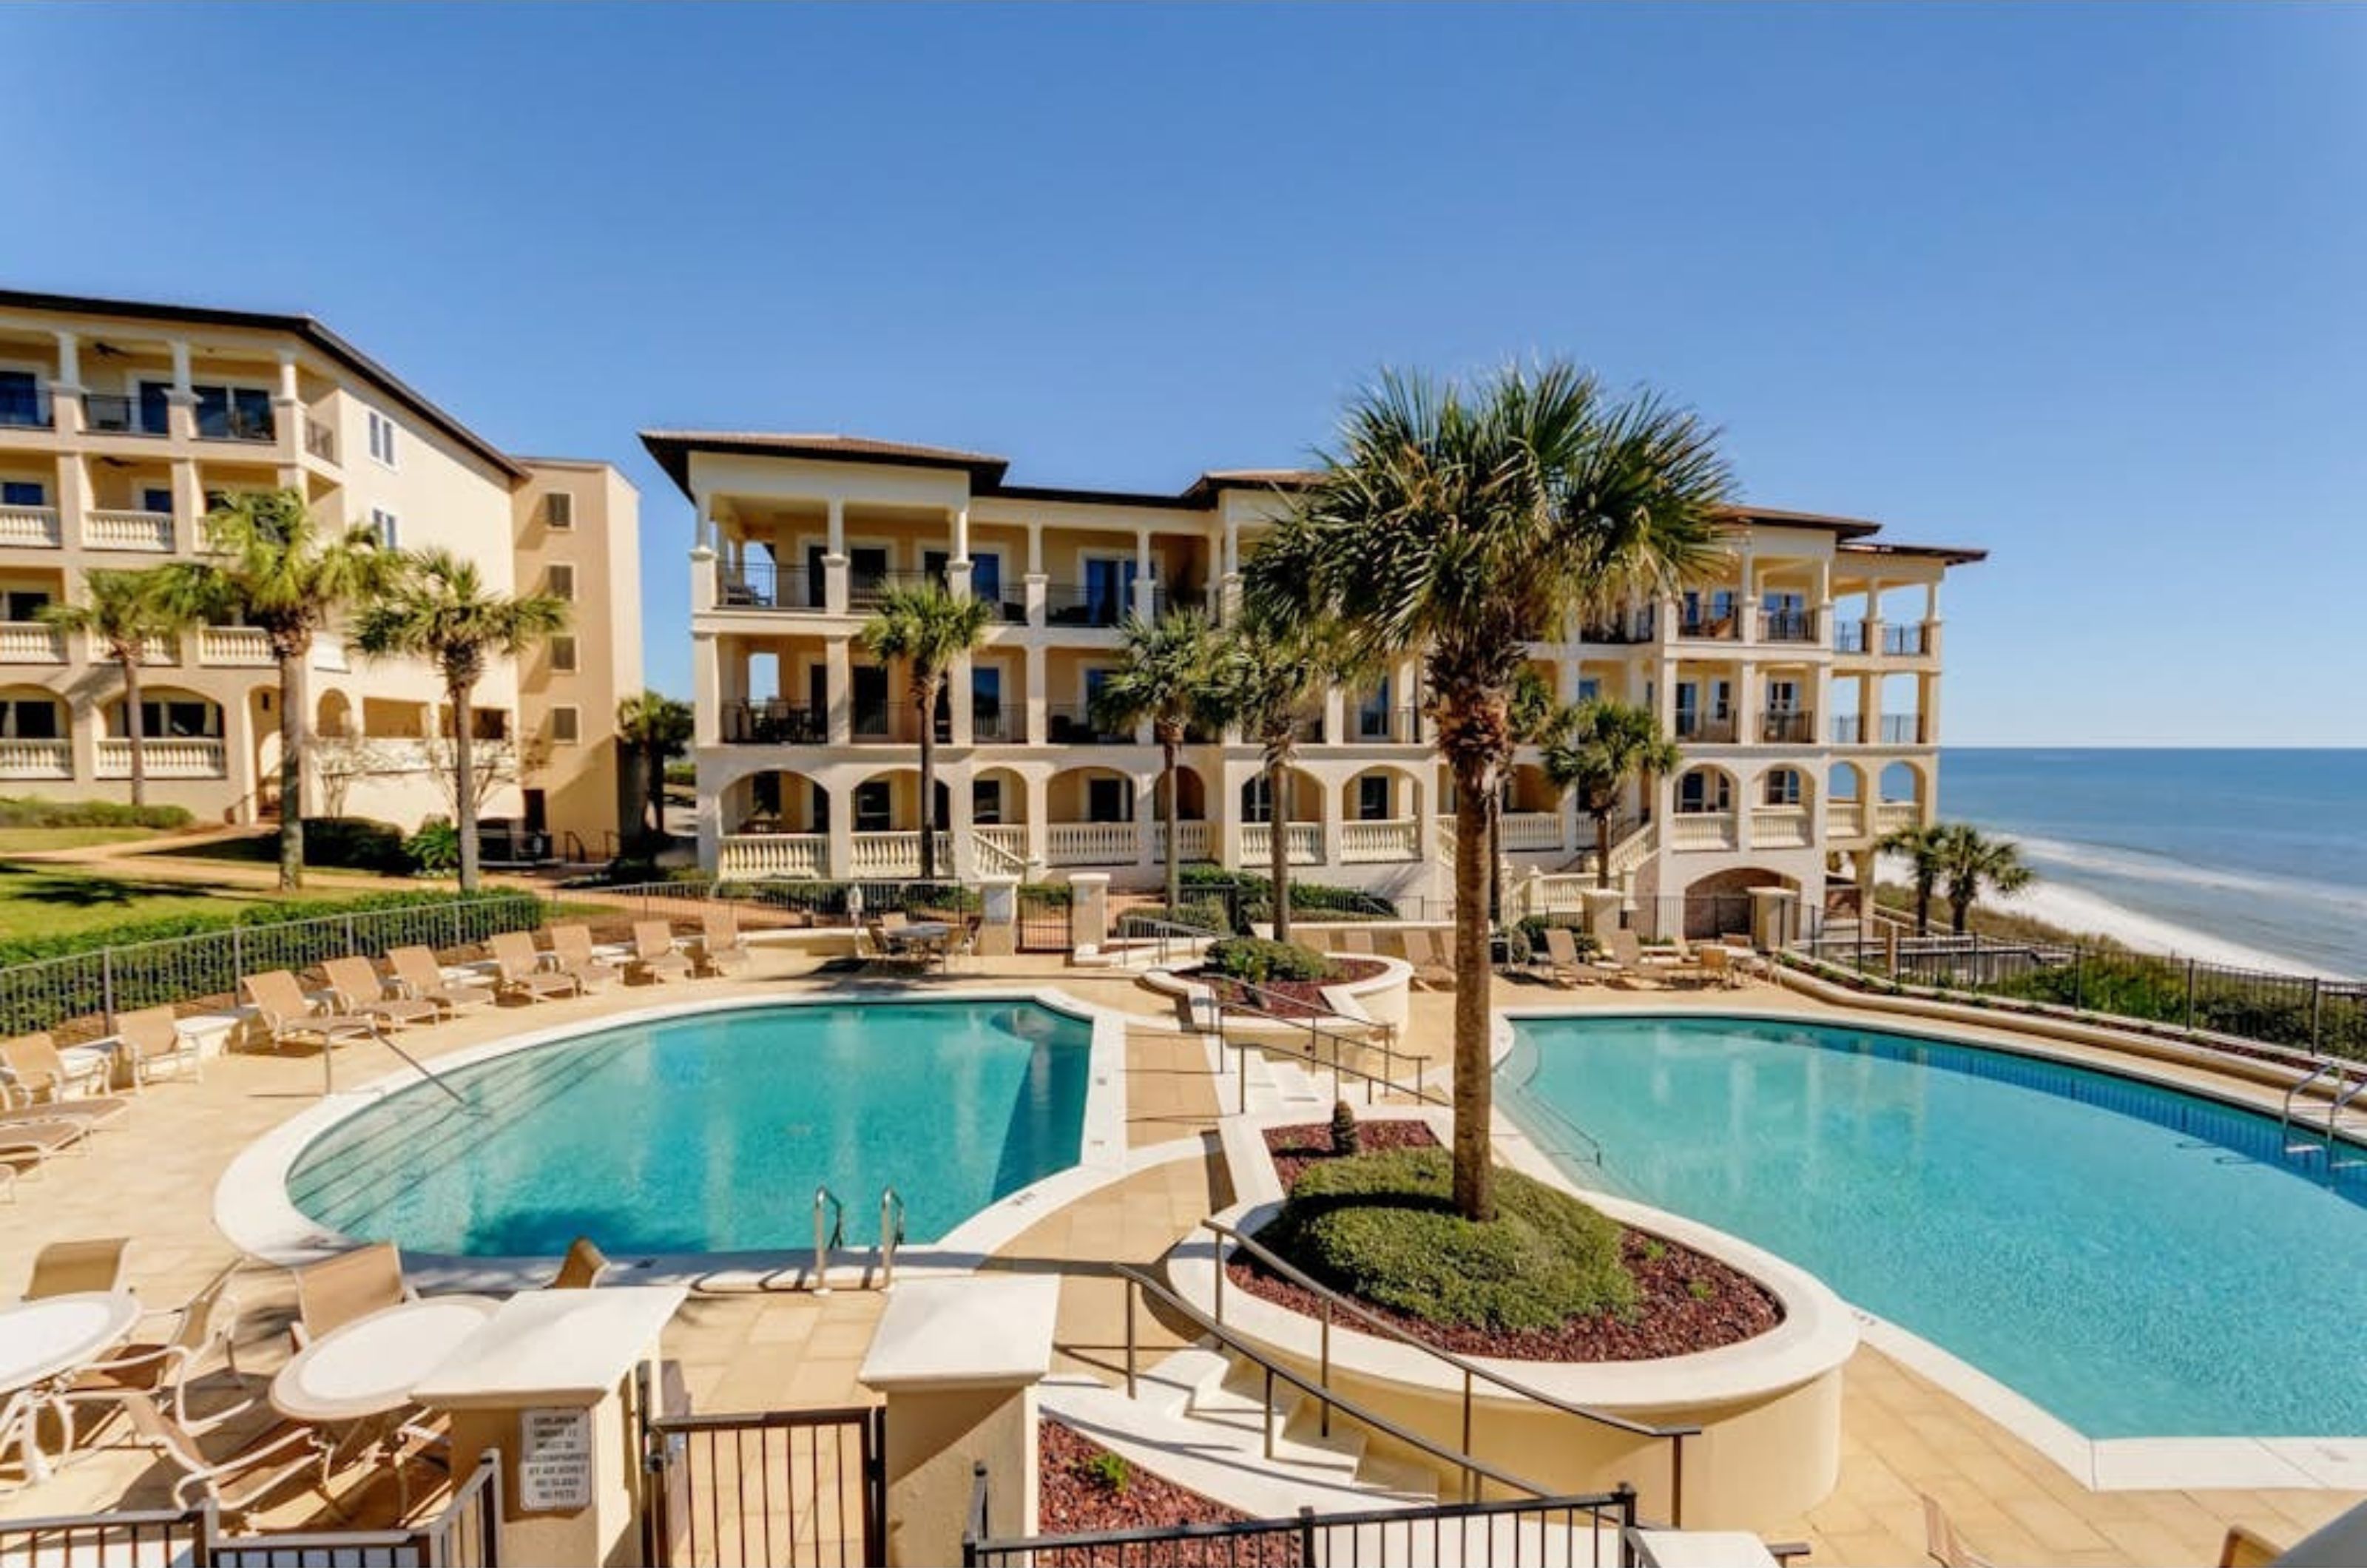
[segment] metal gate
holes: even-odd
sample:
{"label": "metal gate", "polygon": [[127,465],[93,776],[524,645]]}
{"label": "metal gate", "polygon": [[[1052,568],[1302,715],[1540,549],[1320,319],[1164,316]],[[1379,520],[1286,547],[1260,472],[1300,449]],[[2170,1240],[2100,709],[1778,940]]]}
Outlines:
{"label": "metal gate", "polygon": [[648,1562],[662,1568],[876,1568],[886,1562],[884,1412],[877,1406],[695,1415],[683,1411],[678,1372],[669,1366],[665,1414],[651,1401],[644,1374],[642,1400],[646,1492],[642,1524]]}
{"label": "metal gate", "polygon": [[1018,939],[1021,951],[1068,953],[1070,949],[1070,897],[1064,888],[1022,888],[1018,900]]}

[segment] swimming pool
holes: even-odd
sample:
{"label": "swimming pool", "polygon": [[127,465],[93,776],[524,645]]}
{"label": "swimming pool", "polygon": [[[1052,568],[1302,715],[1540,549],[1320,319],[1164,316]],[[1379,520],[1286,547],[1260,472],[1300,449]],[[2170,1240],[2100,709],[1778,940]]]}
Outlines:
{"label": "swimming pool", "polygon": [[485,1257],[554,1256],[583,1234],[614,1255],[787,1250],[811,1246],[814,1190],[825,1183],[845,1202],[848,1241],[870,1243],[882,1190],[892,1184],[906,1205],[908,1239],[935,1241],[991,1203],[1079,1161],[1092,1067],[1093,1021],[1027,1000],[775,1005],[709,1011],[584,1033],[453,1068],[440,1075],[465,1105],[422,1080],[339,1122],[305,1146],[288,1172],[287,1194],[302,1215],[354,1238],[393,1240],[412,1251]]}
{"label": "swimming pool", "polygon": [[[2367,1369],[2352,1352],[2350,1314],[2367,1293],[2367,1158],[2353,1153],[2327,1186],[2321,1156],[2288,1161],[2276,1119],[2136,1081],[2006,1052],[1873,1031],[1731,1018],[1525,1018],[1513,1020],[1514,1046],[1499,1069],[1505,1110],[1542,1145],[1563,1150],[1570,1175],[1725,1229],[1809,1269],[1846,1298],[1980,1369],[2093,1439],[2143,1437],[2326,1437],[2367,1435]],[[1601,1141],[1603,1168],[1568,1156],[1580,1147],[1559,1118]]]}

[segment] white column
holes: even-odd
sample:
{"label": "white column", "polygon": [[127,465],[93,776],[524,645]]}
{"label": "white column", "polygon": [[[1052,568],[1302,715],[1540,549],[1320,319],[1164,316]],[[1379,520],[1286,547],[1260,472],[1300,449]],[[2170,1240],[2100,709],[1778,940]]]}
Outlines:
{"label": "white column", "polygon": [[844,615],[848,611],[849,592],[843,498],[832,496],[827,500],[827,535],[823,566],[825,577],[824,592],[826,613]]}
{"label": "white column", "polygon": [[952,510],[952,559],[954,563],[967,564],[970,559],[969,514],[966,505]]}
{"label": "white column", "polygon": [[1741,576],[1741,590],[1738,607],[1738,626],[1741,640],[1748,644],[1759,638],[1757,580],[1756,576],[1755,544],[1747,533],[1740,563]]}
{"label": "white column", "polygon": [[710,631],[694,630],[692,637],[694,682],[695,748],[711,747],[721,744],[721,706],[723,702],[719,649],[716,635]]}
{"label": "white column", "polygon": [[80,453],[68,451],[58,455],[55,502],[59,516],[60,540],[71,547],[85,546],[88,525],[89,487],[85,459]]}
{"label": "white column", "polygon": [[[1047,863],[1048,852],[1048,785],[1047,778],[1038,771],[1030,770],[1023,778],[1025,805],[1025,856],[1031,867],[1041,867]],[[1042,705],[1034,695],[1031,688],[1031,739],[1035,739],[1042,717]]]}
{"label": "white column", "polygon": [[[1039,644],[1031,644],[1025,649],[1025,739],[1030,746],[1044,746],[1048,736],[1047,649]],[[1040,594],[1035,602],[1040,606]],[[1040,819],[1039,812],[1031,815]]]}
{"label": "white column", "polygon": [[[974,826],[973,818],[972,770],[968,764],[957,764],[939,773],[946,794],[946,821],[940,825],[950,840],[950,873],[956,879],[967,882],[974,879],[978,872],[973,842]],[[957,703],[956,715],[966,716],[966,704]],[[957,727],[966,728],[964,717],[957,716]],[[938,863],[941,874],[946,871],[946,862]]]}
{"label": "white column", "polygon": [[79,355],[79,336],[74,332],[60,330],[54,333],[59,355],[59,372],[51,384],[52,416],[55,429],[67,434],[76,433],[85,428]]}
{"label": "white column", "polygon": [[[833,747],[850,745],[852,737],[851,681],[850,642],[844,637],[831,637],[825,642],[828,743]],[[851,812],[852,797],[846,803]]]}
{"label": "white column", "polygon": [[278,384],[274,401],[277,445],[289,457],[300,461],[303,450],[303,407],[300,400],[297,359],[293,349],[282,349],[278,355]]}
{"label": "white column", "polygon": [[1866,586],[1866,610],[1863,625],[1864,650],[1869,655],[1879,655],[1882,651],[1882,619],[1881,600],[1886,585],[1879,578],[1869,580]]}
{"label": "white column", "polygon": [[168,397],[168,427],[172,438],[182,440],[193,438],[195,434],[195,396],[192,380],[190,346],[186,340],[173,339],[168,342],[172,363],[173,389]]}
{"label": "white column", "polygon": [[1150,545],[1151,530],[1139,527],[1137,531],[1137,571],[1133,593],[1133,611],[1137,615],[1147,619],[1151,615],[1153,589]]}
{"label": "white column", "polygon": [[172,462],[172,487],[174,498],[176,549],[184,555],[196,553],[200,547],[201,523],[208,510],[195,459],[181,457]]}
{"label": "white column", "polygon": [[948,671],[947,684],[950,729],[949,744],[958,748],[973,745],[974,728],[973,696],[973,654],[965,650],[957,656]]}

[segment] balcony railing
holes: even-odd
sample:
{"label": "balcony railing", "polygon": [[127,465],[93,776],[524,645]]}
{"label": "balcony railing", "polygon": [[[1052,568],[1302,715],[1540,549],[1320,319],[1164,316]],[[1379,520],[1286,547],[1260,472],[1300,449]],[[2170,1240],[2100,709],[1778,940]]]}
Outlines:
{"label": "balcony railing", "polygon": [[1141,839],[1136,822],[1052,822],[1048,825],[1047,861],[1053,865],[1132,863],[1139,858]]}
{"label": "balcony railing", "polygon": [[1563,820],[1559,812],[1530,812],[1507,811],[1500,813],[1498,819],[1499,848],[1504,851],[1551,851],[1560,849],[1563,841]]}
{"label": "balcony railing", "polygon": [[1846,746],[1864,743],[1866,733],[1864,716],[1856,713],[1833,716],[1829,729],[1829,740],[1830,744]]}
{"label": "balcony railing", "polygon": [[1413,744],[1419,740],[1419,709],[1410,706],[1376,709],[1360,706],[1352,712],[1351,733],[1356,740]]}
{"label": "balcony railing", "polygon": [[54,508],[40,506],[0,506],[0,545],[22,547],[58,547],[62,543],[59,512]]}
{"label": "balcony railing", "polygon": [[[147,777],[162,779],[221,778],[226,775],[226,750],[221,739],[206,738],[156,738],[143,741],[142,761]],[[97,742],[96,774],[101,779],[129,778],[130,770],[130,742],[128,738],[104,738]]]}
{"label": "balcony railing", "polygon": [[84,399],[84,420],[85,430],[96,433],[161,436],[169,434],[169,417],[164,405],[147,403],[136,397],[123,394],[85,393]]}
{"label": "balcony railing", "polygon": [[85,545],[91,549],[169,553],[174,549],[175,520],[173,513],[133,509],[102,509],[90,512],[84,531]]}
{"label": "balcony railing", "polygon": [[1806,609],[1761,610],[1760,617],[1760,637],[1762,641],[1779,643],[1815,643],[1818,638],[1818,618],[1817,611]]}
{"label": "balcony railing", "polygon": [[721,705],[720,731],[723,741],[729,744],[820,744],[827,739],[827,715],[821,710],[775,700],[730,702]]}
{"label": "balcony railing", "polygon": [[1758,807],[1751,812],[1751,837],[1754,849],[1807,848],[1813,844],[1813,821],[1810,812],[1803,807]]}
{"label": "balcony railing", "polygon": [[991,874],[1000,871],[1024,871],[1028,862],[1027,827],[1024,823],[976,825],[972,829],[973,848],[980,852],[980,869]]}
{"label": "balcony railing", "polygon": [[1920,745],[1926,743],[1926,727],[1922,715],[1883,715],[1880,719],[1880,739],[1883,745]]}
{"label": "balcony railing", "polygon": [[1089,706],[1074,705],[1048,706],[1047,713],[1048,739],[1051,744],[1130,744],[1135,739],[1133,730],[1114,728],[1099,724]]}
{"label": "balcony railing", "polygon": [[1818,731],[1813,712],[1777,710],[1761,713],[1759,728],[1761,743],[1768,745],[1813,745]]}
{"label": "balcony railing", "polygon": [[1343,864],[1415,861],[1418,853],[1418,822],[1409,819],[1353,820],[1342,824],[1340,852]]}
{"label": "balcony railing", "polygon": [[1670,818],[1670,840],[1672,847],[1679,850],[1732,849],[1738,846],[1737,819],[1732,810],[1719,811],[1678,812]]}
{"label": "balcony railing", "polygon": [[900,721],[908,710],[904,704],[890,701],[878,703],[855,703],[852,712],[851,739],[858,742],[893,742],[900,740],[917,741],[917,736],[903,733],[910,727]]}
{"label": "balcony railing", "polygon": [[1866,816],[1863,805],[1858,801],[1829,801],[1827,807],[1828,835],[1834,840],[1852,840],[1864,837],[1866,832]]}
{"label": "balcony railing", "polygon": [[934,584],[942,586],[946,581],[941,574],[922,571],[859,570],[850,567],[847,576],[849,611],[860,615],[876,608],[892,592]]}
{"label": "balcony railing", "polygon": [[50,428],[53,423],[53,412],[48,393],[37,386],[22,391],[12,390],[0,396],[0,427],[17,428]]}
{"label": "balcony railing", "polygon": [[202,626],[198,631],[198,663],[209,666],[251,668],[270,667],[277,662],[266,633],[259,628],[242,626]]}
{"label": "balcony railing", "polygon": [[1882,628],[1883,654],[1892,657],[1916,657],[1923,655],[1929,651],[1928,627],[1922,623],[1885,624]]}
{"label": "balcony railing", "polygon": [[1681,741],[1715,744],[1735,743],[1738,734],[1737,719],[1731,714],[1714,716],[1681,709],[1675,715],[1675,737]]}
{"label": "balcony railing", "polygon": [[336,432],[333,426],[307,415],[304,427],[305,450],[310,456],[332,464],[339,463]]}
{"label": "balcony railing", "polygon": [[820,611],[825,607],[823,579],[800,568],[781,568],[770,562],[745,562],[736,570],[727,569],[719,573],[718,607],[729,609]]}
{"label": "balcony railing", "polygon": [[66,660],[65,637],[61,629],[40,622],[0,623],[0,663],[47,665],[63,664]]}
{"label": "balcony railing", "polygon": [[[920,874],[922,833],[919,829],[857,832],[852,838],[851,874],[857,877],[886,877],[916,876]],[[950,874],[952,864],[951,834],[941,830],[935,836],[935,859],[937,874]]]}
{"label": "balcony railing", "polygon": [[1920,806],[1913,801],[1894,802],[1885,801],[1875,805],[1874,825],[1876,834],[1885,835],[1900,829],[1918,826],[1922,818]]}
{"label": "balcony railing", "polygon": [[72,778],[71,742],[62,739],[0,739],[0,778],[57,780]]}
{"label": "balcony railing", "polygon": [[1834,630],[1834,650],[1841,654],[1864,654],[1867,650],[1866,632],[1868,624],[1862,619],[1836,621]]}
{"label": "balcony railing", "polygon": [[1581,642],[1603,645],[1625,645],[1649,642],[1655,635],[1657,617],[1654,606],[1648,605],[1623,612],[1614,612],[1591,620],[1581,626],[1580,635]]}
{"label": "balcony railing", "polygon": [[[1315,822],[1293,821],[1285,824],[1285,846],[1286,864],[1313,865],[1322,863],[1323,849],[1321,824]],[[1242,863],[1252,868],[1271,863],[1273,824],[1263,822],[1243,824],[1240,829]]]}
{"label": "balcony railing", "polygon": [[201,404],[197,415],[196,434],[203,439],[260,444],[275,442],[277,438],[276,419],[269,411],[253,412],[232,406],[208,408]]}
{"label": "balcony railing", "polygon": [[970,718],[971,739],[974,743],[998,743],[1017,739],[1020,728],[1019,716],[1002,705],[990,706],[974,703]]}
{"label": "balcony railing", "polygon": [[739,834],[725,837],[721,841],[718,865],[719,875],[726,878],[793,877],[822,877],[828,871],[828,837],[821,834]]}
{"label": "balcony railing", "polygon": [[1718,640],[1739,640],[1743,616],[1738,608],[1728,608],[1722,613],[1704,604],[1688,610],[1681,606],[1678,615],[1677,634],[1683,638]]}
{"label": "balcony railing", "polygon": [[[1181,823],[1177,834],[1178,858],[1184,862],[1208,862],[1214,859],[1210,824],[1205,820],[1186,820]],[[1167,852],[1167,823],[1154,823],[1153,847],[1162,861]]]}
{"label": "balcony railing", "polygon": [[1131,609],[1130,594],[1085,584],[1053,582],[1046,586],[1046,616],[1048,625],[1069,626],[1114,627],[1120,625]]}

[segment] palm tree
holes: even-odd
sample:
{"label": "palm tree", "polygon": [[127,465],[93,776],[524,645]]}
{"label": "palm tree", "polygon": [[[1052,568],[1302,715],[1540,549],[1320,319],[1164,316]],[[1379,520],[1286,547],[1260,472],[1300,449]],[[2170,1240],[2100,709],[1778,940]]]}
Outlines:
{"label": "palm tree", "polygon": [[2035,881],[2035,872],[2021,860],[2018,845],[2010,840],[1988,839],[1970,824],[1954,824],[1938,829],[1942,840],[1941,860],[1953,933],[1963,936],[1973,907],[1984,889],[2002,896],[2019,892]]}
{"label": "palm tree", "polygon": [[1881,837],[1874,846],[1878,853],[1900,855],[1908,860],[1914,891],[1916,932],[1920,936],[1929,933],[1931,909],[1936,889],[1944,873],[1947,829],[1941,824],[1903,826]]}
{"label": "palm tree", "polygon": [[69,635],[87,634],[98,642],[121,671],[130,763],[130,802],[136,807],[146,805],[144,735],[141,675],[148,642],[176,637],[199,617],[181,595],[171,569],[159,567],[137,570],[95,570],[85,573],[86,601],[82,604],[51,604],[41,609],[39,619]]}
{"label": "palm tree", "polygon": [[1220,697],[1218,644],[1213,626],[1202,612],[1189,608],[1170,611],[1152,622],[1130,615],[1121,627],[1120,662],[1107,673],[1093,703],[1093,723],[1118,730],[1148,719],[1162,754],[1161,797],[1168,830],[1165,854],[1167,910],[1172,918],[1180,904],[1180,833],[1178,811],[1178,778],[1181,750],[1194,724],[1219,726],[1225,721]]}
{"label": "palm tree", "polygon": [[884,662],[903,660],[908,665],[908,690],[919,716],[922,828],[920,870],[923,880],[935,879],[935,840],[939,829],[934,775],[935,707],[951,665],[980,646],[996,616],[995,605],[932,581],[913,587],[893,589],[884,595],[860,634],[866,650]]}
{"label": "palm tree", "polygon": [[1288,779],[1310,703],[1330,686],[1350,680],[1352,673],[1338,656],[1336,630],[1319,623],[1281,624],[1249,616],[1225,633],[1216,654],[1213,698],[1220,723],[1236,727],[1260,749],[1270,808],[1269,875],[1273,890],[1273,924],[1275,940],[1289,942],[1291,917],[1287,846]]}
{"label": "palm tree", "polygon": [[1574,614],[1608,607],[1640,592],[1659,596],[1703,575],[1721,553],[1717,532],[1729,479],[1710,430],[1649,394],[1616,401],[1586,373],[1559,363],[1509,368],[1473,388],[1391,374],[1350,403],[1337,450],[1250,561],[1247,587],[1254,604],[1336,615],[1354,652],[1377,660],[1418,650],[1424,660],[1438,746],[1455,783],[1455,1017],[1454,1198],[1459,1213],[1477,1221],[1492,1217],[1488,837],[1498,787],[1518,743],[1511,700],[1527,642],[1550,636]]}
{"label": "palm tree", "polygon": [[235,494],[209,517],[208,560],[164,569],[175,572],[176,594],[210,617],[232,618],[265,632],[277,667],[280,743],[279,888],[300,888],[303,870],[302,777],[308,728],[307,664],[315,636],[341,615],[374,601],[396,575],[396,559],[368,525],[353,525],[333,534],[312,516],[300,491],[286,489]]}
{"label": "palm tree", "polygon": [[1580,808],[1592,818],[1595,831],[1596,887],[1610,886],[1611,818],[1628,782],[1643,775],[1669,773],[1682,764],[1681,749],[1662,734],[1656,715],[1648,708],[1605,699],[1591,699],[1567,709],[1555,720],[1543,757],[1544,771],[1557,789],[1575,790]]}
{"label": "palm tree", "polygon": [[454,771],[461,890],[474,892],[478,884],[477,790],[472,786],[473,691],[494,658],[516,659],[568,626],[568,603],[546,594],[514,596],[487,591],[475,564],[438,547],[400,556],[395,578],[360,614],[354,628],[359,650],[373,658],[416,657],[433,662],[443,682],[452,716]]}
{"label": "palm tree", "polygon": [[695,712],[690,705],[651,689],[619,702],[617,716],[620,743],[640,753],[644,762],[646,829],[651,842],[660,842],[665,838],[663,810],[665,766],[670,758],[684,753],[695,733]]}

